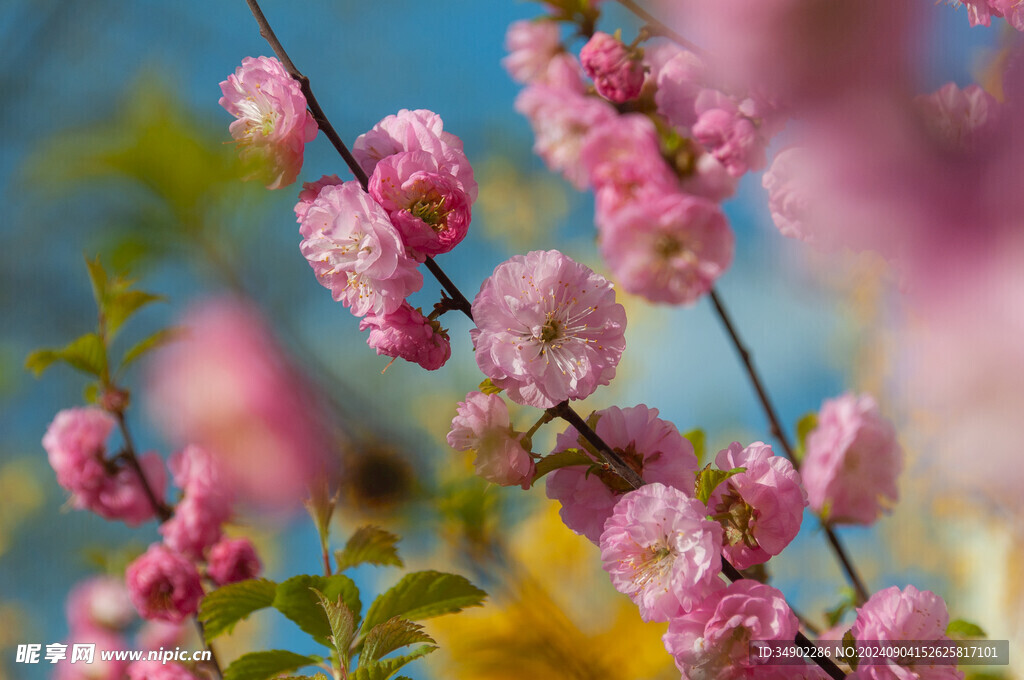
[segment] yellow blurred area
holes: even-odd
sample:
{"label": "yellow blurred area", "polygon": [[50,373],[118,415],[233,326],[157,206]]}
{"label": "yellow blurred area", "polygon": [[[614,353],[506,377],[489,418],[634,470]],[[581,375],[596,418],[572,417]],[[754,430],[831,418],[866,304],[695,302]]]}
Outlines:
{"label": "yellow blurred area", "polygon": [[537,249],[548,243],[558,224],[568,213],[568,201],[564,187],[545,172],[525,173],[508,159],[498,156],[492,156],[473,166],[479,186],[479,195],[475,207],[485,234],[489,239],[505,244],[514,252]]}
{"label": "yellow blurred area", "polygon": [[4,555],[10,548],[15,534],[19,526],[40,509],[45,499],[45,495],[39,475],[29,458],[20,458],[6,463],[0,466],[0,498],[5,499],[0,505],[0,556]]}

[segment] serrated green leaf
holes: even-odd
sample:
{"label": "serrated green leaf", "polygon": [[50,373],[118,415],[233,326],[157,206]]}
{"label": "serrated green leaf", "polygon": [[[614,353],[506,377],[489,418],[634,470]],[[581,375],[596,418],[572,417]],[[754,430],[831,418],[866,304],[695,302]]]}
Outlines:
{"label": "serrated green leaf", "polygon": [[109,295],[104,305],[104,310],[107,335],[108,339],[113,339],[124,322],[145,305],[155,302],[166,300],[163,296],[151,294],[146,292],[129,290],[115,295]]}
{"label": "serrated green leaf", "polygon": [[43,349],[32,352],[26,359],[25,366],[38,377],[50,366],[57,361],[62,361],[81,371],[96,377],[101,377],[106,367],[106,350],[99,336],[94,333],[88,333],[78,338],[61,349]]}
{"label": "serrated green leaf", "polygon": [[490,378],[487,378],[479,384],[478,389],[481,392],[485,394],[498,394],[502,392],[503,388],[496,386]]}
{"label": "serrated green leaf", "polygon": [[816,412],[809,412],[799,419],[796,426],[797,444],[795,455],[798,467],[802,461],[806,452],[806,442],[808,434],[816,428],[818,423],[818,417]]}
{"label": "serrated green leaf", "polygon": [[846,662],[847,662],[852,670],[856,671],[859,664],[859,658],[856,654],[856,640],[852,632],[852,629],[845,631],[842,640],[843,646],[844,648],[854,650],[854,654],[849,657],[845,657]]}
{"label": "serrated green leaf", "polygon": [[388,565],[402,567],[404,563],[399,556],[395,545],[400,539],[397,535],[375,526],[365,526],[357,529],[347,542],[345,548],[336,552],[335,556],[339,572],[364,563],[368,563],[381,566]]}
{"label": "serrated green leaf", "polygon": [[251,579],[220,587],[206,595],[201,601],[198,616],[199,620],[204,624],[204,631],[207,642],[226,632],[231,632],[237,622],[247,617],[257,610],[271,606],[275,597],[277,586],[275,582],[265,579]]}
{"label": "serrated green leaf", "polygon": [[706,456],[706,435],[704,431],[698,428],[688,432],[682,435],[691,443],[698,461],[698,465],[703,464]]}
{"label": "serrated green leaf", "polygon": [[731,477],[746,471],[746,468],[741,467],[732,469],[727,471],[712,469],[710,463],[697,474],[695,486],[695,497],[706,504],[717,486]]}
{"label": "serrated green leaf", "polygon": [[557,469],[575,465],[590,465],[595,462],[592,458],[579,449],[575,448],[572,448],[550,454],[542,458],[537,462],[533,479],[533,483],[535,483],[547,474]]}
{"label": "serrated green leaf", "polygon": [[298,625],[303,631],[310,635],[319,643],[326,646],[332,646],[327,637],[332,634],[330,623],[317,595],[313,590],[318,591],[329,600],[336,602],[340,596],[358,622],[358,613],[362,610],[358,589],[353,581],[344,575],[337,574],[329,577],[314,575],[301,575],[293,577],[279,584],[272,606]]}
{"label": "serrated green leaf", "polygon": [[376,626],[367,633],[360,657],[360,665],[367,665],[380,659],[393,651],[412,644],[421,643],[436,644],[435,640],[425,633],[422,626],[402,617],[396,616]]}
{"label": "serrated green leaf", "polygon": [[360,667],[349,676],[349,680],[388,680],[401,668],[411,662],[435,651],[439,647],[425,645],[415,649],[408,654],[378,661]]}
{"label": "serrated green leaf", "polygon": [[331,632],[330,640],[338,654],[343,668],[347,669],[349,665],[350,653],[350,646],[355,636],[356,628],[355,616],[340,596],[334,603],[326,597],[319,591],[312,589],[318,598],[326,614]]}
{"label": "serrated green leaf", "polygon": [[184,333],[183,329],[176,327],[170,327],[158,331],[145,338],[127,350],[119,366],[123,368],[150,351],[175,340],[182,336]]}
{"label": "serrated green leaf", "polygon": [[286,650],[270,650],[245,654],[234,661],[223,671],[223,680],[267,680],[275,677],[282,673],[318,663],[319,658],[300,655]]}
{"label": "serrated green leaf", "polygon": [[976,624],[962,619],[957,619],[949,622],[946,631],[946,635],[952,638],[958,639],[977,638],[985,638],[986,634],[984,630]]}
{"label": "serrated green leaf", "polygon": [[462,576],[434,571],[422,571],[408,574],[389,590],[377,597],[369,609],[362,627],[362,631],[367,631],[395,616],[399,616],[412,620],[420,620],[459,611],[466,607],[481,605],[487,594]]}

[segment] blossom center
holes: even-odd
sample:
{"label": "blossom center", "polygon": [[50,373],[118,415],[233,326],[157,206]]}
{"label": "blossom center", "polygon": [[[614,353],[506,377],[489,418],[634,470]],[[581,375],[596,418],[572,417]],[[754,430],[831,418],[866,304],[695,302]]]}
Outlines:
{"label": "blossom center", "polygon": [[629,558],[629,565],[633,570],[635,584],[642,588],[653,582],[660,581],[671,569],[674,559],[674,551],[665,543],[659,542],[648,546],[638,553]]}
{"label": "blossom center", "polygon": [[753,534],[755,522],[760,513],[745,502],[737,492],[731,490],[723,495],[721,500],[715,507],[716,514],[712,517],[722,525],[724,536],[729,545],[736,545],[742,542],[751,549],[757,548],[759,544]]}
{"label": "blossom center", "polygon": [[541,328],[539,338],[542,343],[549,344],[562,337],[562,327],[558,320],[553,317],[549,312],[546,322]]}
{"label": "blossom center", "polygon": [[445,197],[437,195],[435,191],[433,194],[424,196],[416,200],[409,208],[409,212],[437,231],[441,231],[445,228],[447,217],[450,211],[445,210]]}

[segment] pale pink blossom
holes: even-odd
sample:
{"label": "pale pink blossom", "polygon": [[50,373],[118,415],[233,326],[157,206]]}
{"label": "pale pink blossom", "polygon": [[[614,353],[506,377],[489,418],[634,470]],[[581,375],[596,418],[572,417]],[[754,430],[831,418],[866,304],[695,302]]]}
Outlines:
{"label": "pale pink blossom", "polygon": [[724,586],[720,579],[722,530],[720,525],[705,518],[706,509],[703,503],[678,489],[653,482],[623,495],[617,503],[600,538],[601,555],[604,568],[609,574],[616,590],[629,596],[638,607],[643,621],[668,621],[691,610],[712,592]]}
{"label": "pale pink blossom", "polygon": [[[72,630],[70,638],[63,643],[67,645],[66,652],[66,659],[56,662],[54,670],[54,680],[123,680],[128,661],[114,658],[104,659],[104,653],[129,649],[128,643],[122,636],[101,628],[88,628],[83,630]],[[81,660],[75,663],[70,662],[75,644],[95,645],[92,663],[85,663]]]}
{"label": "pale pink blossom", "polygon": [[103,483],[107,475],[104,463],[107,439],[117,424],[115,419],[103,410],[93,407],[64,409],[58,413],[44,435],[42,443],[59,484],[72,493],[98,489]]}
{"label": "pale pink blossom", "polygon": [[739,101],[716,90],[704,89],[696,96],[695,107],[697,119],[692,128],[693,137],[718,159],[732,176],[738,177],[750,170],[758,170],[764,167],[766,160],[766,149],[772,130],[768,129],[768,122],[763,117],[763,112],[753,98]]}
{"label": "pale pink blossom", "polygon": [[816,512],[824,514],[830,522],[869,525],[876,521],[882,512],[886,512],[898,499],[897,478],[903,467],[903,452],[897,440],[894,426],[882,416],[872,396],[848,393],[836,398],[825,401],[818,415],[818,425],[807,436],[805,457],[801,466],[801,473],[811,508]]}
{"label": "pale pink blossom", "polygon": [[171,623],[156,620],[154,621],[144,621],[138,632],[137,638],[138,648],[145,650],[157,650],[183,646],[196,629],[191,621],[184,621],[180,623]]}
{"label": "pale pink blossom", "polygon": [[159,531],[170,548],[193,559],[202,559],[206,550],[221,538],[223,524],[231,517],[233,496],[231,487],[220,464],[213,455],[202,447],[191,445],[171,457],[169,463],[176,485],[184,492],[184,497],[175,507],[173,516],[160,526]]}
{"label": "pale pink blossom", "polygon": [[637,98],[643,86],[645,74],[643,64],[640,58],[618,38],[597,30],[580,51],[580,61],[587,75],[593,79],[597,93],[615,103],[621,103]]}
{"label": "pale pink blossom", "polygon": [[[73,497],[73,504],[76,508],[89,510],[107,519],[120,520],[131,526],[136,526],[156,516],[156,510],[139,476],[132,467],[124,466],[105,478],[98,488],[80,492]],[[163,502],[167,477],[163,460],[156,452],[150,452],[138,457],[138,462],[146,481],[157,502]]]}
{"label": "pale pink blossom", "polygon": [[[879,643],[905,641],[925,641],[937,643],[951,642],[945,633],[949,618],[945,600],[931,591],[920,591],[911,584],[901,591],[896,585],[874,593],[863,606],[857,608],[857,617],[850,631],[857,641],[875,641]],[[906,667],[879,663],[862,663],[853,677],[859,680],[962,680],[965,674],[952,665],[929,665],[921,659],[917,659],[917,663]]]}
{"label": "pale pink blossom", "polygon": [[796,617],[787,604],[783,594],[775,588],[747,579],[742,579],[708,595],[700,604],[687,614],[671,619],[663,641],[668,652],[674,657],[677,667],[687,679],[712,678],[719,680],[745,680],[749,678],[759,678],[751,661],[751,641],[792,641],[799,627]]}
{"label": "pale pink blossom", "polygon": [[586,134],[593,128],[602,123],[613,119],[618,114],[608,102],[570,90],[535,82],[520,92],[515,101],[515,109],[529,120],[535,136],[534,150],[545,162],[549,169],[563,174],[568,181],[581,190],[586,188],[588,179],[586,171],[579,159]]}
{"label": "pale pink blossom", "polygon": [[66,612],[69,628],[73,631],[82,631],[98,628],[117,630],[124,629],[135,620],[136,614],[124,583],[119,579],[108,576],[96,576],[76,584],[67,597]]}
{"label": "pale pink blossom", "polygon": [[226,518],[212,512],[212,508],[204,502],[202,498],[187,494],[175,507],[173,516],[159,526],[159,531],[167,545],[174,550],[195,559],[202,559],[206,550],[220,539],[222,534],[222,524]]}
{"label": "pale pink blossom", "polygon": [[645,50],[645,60],[650,62],[651,73],[649,77],[656,83],[655,100],[658,113],[665,117],[670,124],[684,131],[689,130],[698,119],[695,107],[697,96],[708,83],[707,68],[702,59],[693,53],[670,43],[670,47],[664,47],[652,54],[650,50]]}
{"label": "pale pink blossom", "polygon": [[506,32],[505,45],[508,55],[502,59],[502,65],[516,82],[526,84],[540,77],[546,72],[551,61],[562,49],[561,45],[559,24],[555,21],[545,19],[516,21],[511,24]]}
{"label": "pale pink blossom", "polygon": [[[294,207],[294,211],[296,215],[297,222],[302,225],[309,208],[319,195],[321,189],[326,186],[330,186],[343,184],[343,181],[336,175],[323,175],[320,179],[314,182],[307,182],[303,183],[303,189],[299,194],[298,201]],[[309,235],[303,232],[300,225],[300,232],[304,236]]]}
{"label": "pale pink blossom", "polygon": [[491,482],[504,486],[520,485],[526,488],[530,486],[535,468],[532,457],[522,444],[522,434],[512,429],[506,404],[499,395],[471,391],[459,405],[446,440],[453,449],[462,451],[471,450],[476,452],[474,463],[478,475]]}
{"label": "pale pink blossom", "polygon": [[451,355],[450,340],[447,332],[436,319],[428,319],[419,308],[413,308],[408,302],[404,302],[399,308],[389,314],[365,316],[360,323],[360,331],[369,330],[368,343],[380,355],[404,359],[410,362],[418,364],[427,370],[436,370],[445,364]]}
{"label": "pale pink blossom", "polygon": [[605,261],[625,291],[643,296],[650,301],[674,304],[692,304],[711,289],[717,278],[723,274],[732,261],[734,237],[719,206],[709,200],[677,192],[671,192],[631,203],[609,217],[603,225],[599,246]]}
{"label": "pale pink blossom", "polygon": [[789,460],[774,455],[770,446],[761,442],[755,442],[745,447],[735,441],[716,456],[715,463],[720,470],[745,469],[716,487],[708,502],[708,510],[723,526],[725,541],[722,554],[739,570],[768,561],[771,556],[778,555],[798,535],[808,497],[801,485],[800,476]]}
{"label": "pale pink blossom", "polygon": [[769,208],[774,224],[783,236],[794,238],[809,242],[815,242],[815,236],[807,223],[809,197],[801,180],[800,166],[806,152],[799,147],[790,147],[779,152],[775,157],[770,168],[762,175],[762,184],[769,194]]}
{"label": "pale pink blossom", "polygon": [[[693,489],[698,462],[691,443],[681,435],[673,424],[658,417],[659,410],[642,405],[625,408],[612,407],[596,412],[596,433],[639,475],[647,482],[658,482],[688,493]],[[560,516],[567,527],[597,543],[618,500],[629,488],[614,474],[581,466],[559,468],[548,475],[546,485],[547,497],[560,502]],[[571,425],[557,437],[554,453],[574,448],[586,451],[588,443]]]}
{"label": "pale pink blossom", "polygon": [[224,539],[211,547],[207,560],[206,575],[218,585],[225,585],[248,579],[256,578],[262,570],[262,566],[255,549],[250,539],[244,538]]}
{"label": "pale pink blossom", "polygon": [[439,165],[435,157],[424,151],[399,152],[383,159],[377,164],[369,181],[369,193],[385,210],[401,236],[409,254],[421,261],[430,256],[450,251],[466,236],[471,218],[471,199],[463,190],[460,184]]}
{"label": "pale pink blossom", "polygon": [[582,95],[587,90],[582,67],[576,57],[568,52],[559,52],[549,62],[544,73],[532,82],[545,85],[551,88],[565,92],[571,92]]}
{"label": "pale pink blossom", "polygon": [[238,142],[243,161],[252,168],[250,178],[259,178],[270,189],[278,189],[293,183],[301,169],[305,144],[313,140],[318,130],[316,122],[306,108],[307,104],[298,82],[291,77],[276,58],[261,57],[255,58],[247,57],[236,71],[219,85],[223,94],[218,103],[238,119],[229,128],[233,138]]}
{"label": "pale pink blossom", "polygon": [[161,544],[153,544],[145,553],[130,564],[126,571],[126,583],[132,601],[142,618],[178,623],[196,612],[203,592],[199,573],[191,560]]}
{"label": "pale pink blossom", "polygon": [[917,97],[915,101],[929,133],[942,145],[953,152],[975,150],[982,138],[990,134],[997,123],[1002,109],[1000,103],[991,95],[977,85],[972,84],[962,89],[950,81],[932,94]]}
{"label": "pale pink blossom", "polygon": [[472,202],[477,198],[478,186],[474,179],[472,168],[464,152],[462,140],[450,132],[444,131],[441,116],[426,109],[412,110],[401,109],[397,114],[387,116],[375,125],[371,130],[357,138],[353,145],[352,153],[366,173],[371,176],[378,162],[388,156],[405,151],[424,151],[434,156],[441,167],[459,183]]}
{"label": "pale pink blossom", "polygon": [[548,408],[564,400],[585,398],[612,379],[625,345],[624,335],[626,320],[624,308],[616,302],[612,283],[556,250],[518,255],[499,265],[483,284],[472,305],[472,312],[476,326],[471,332],[478,366],[497,385],[507,390],[510,398],[520,404]]}
{"label": "pale pink blossom", "polygon": [[340,185],[324,187],[307,212],[302,229],[308,234],[300,245],[301,251],[313,268],[320,284],[331,290],[334,299],[343,303],[356,316],[391,313],[401,306],[407,296],[421,288],[423,279],[415,261],[407,255],[400,235],[392,224],[387,212],[353,180]]}
{"label": "pale pink blossom", "polygon": [[128,680],[197,680],[196,676],[179,663],[173,662],[164,663],[159,661],[137,661],[130,664],[126,670]]}

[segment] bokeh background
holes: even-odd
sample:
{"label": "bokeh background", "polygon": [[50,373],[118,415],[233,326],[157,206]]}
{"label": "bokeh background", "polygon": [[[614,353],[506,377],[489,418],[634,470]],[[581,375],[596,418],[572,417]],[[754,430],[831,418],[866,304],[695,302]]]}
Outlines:
{"label": "bokeh background", "polygon": [[[3,0],[0,13],[5,58],[0,65],[0,179],[4,204],[0,243],[0,678],[48,678],[49,667],[14,665],[14,645],[65,640],[64,598],[78,579],[105,569],[115,571],[158,536],[154,522],[134,530],[67,507],[39,442],[56,410],[82,403],[83,377],[62,366],[37,379],[23,369],[24,357],[35,347],[60,345],[93,327],[95,314],[83,257],[100,254],[109,269],[131,272],[143,289],[168,297],[134,318],[124,335],[134,339],[175,322],[202,301],[229,295],[255,305],[292,361],[323,398],[335,435],[342,503],[336,522],[336,543],[362,522],[374,522],[404,536],[401,550],[412,567],[453,569],[467,575],[493,595],[484,609],[428,623],[443,651],[410,668],[416,678],[678,678],[659,641],[661,627],[642,623],[627,599],[614,593],[601,571],[596,548],[562,528],[541,487],[528,492],[491,487],[472,477],[468,458],[443,442],[457,401],[480,382],[464,319],[448,314],[454,358],[434,374],[380,358],[367,348],[354,319],[317,284],[300,253],[292,208],[297,187],[275,192],[240,182],[217,84],[245,57],[270,53],[243,1]],[[882,260],[866,255],[824,259],[773,230],[757,172],[725,206],[737,233],[737,258],[719,286],[790,429],[801,416],[847,389],[872,391],[901,430],[909,461],[901,481],[902,503],[874,529],[840,531],[873,588],[911,583],[943,594],[953,617],[976,621],[994,638],[1022,639],[1020,508],[986,493],[984,479],[963,485],[953,463],[931,464],[925,435],[937,425],[900,391],[906,322],[896,279]],[[349,141],[399,108],[429,108],[462,140],[482,186],[469,238],[438,262],[470,297],[494,266],[516,252],[556,247],[602,271],[594,242],[591,198],[547,172],[531,151],[531,129],[512,107],[517,88],[500,67],[506,26],[541,11],[536,3],[504,1],[380,2],[266,0],[264,10],[341,135]],[[684,431],[703,427],[712,453],[734,440],[768,439],[767,424],[732,350],[706,302],[689,309],[657,307],[627,296],[627,349],[617,379],[581,405],[580,411],[647,403]],[[1000,27],[969,29],[962,9],[933,8],[921,91],[980,80],[1000,47]],[[812,620],[840,601],[841,575],[809,516],[799,540],[771,564],[772,581]],[[271,579],[318,570],[319,550],[313,524],[301,513],[240,514],[238,531],[256,536]],[[313,651],[291,622],[263,612],[218,645],[222,660],[259,647]],[[174,451],[147,396],[148,360],[124,374],[134,398],[129,417],[142,450]],[[322,135],[307,147],[303,180],[346,170]],[[395,569],[361,569],[356,576],[365,589],[385,587],[399,578]],[[634,33],[637,21],[612,5],[602,25]],[[429,280],[414,301],[431,306],[439,289]],[[522,429],[536,417],[525,410],[513,414]],[[537,445],[554,440],[550,425]]]}

